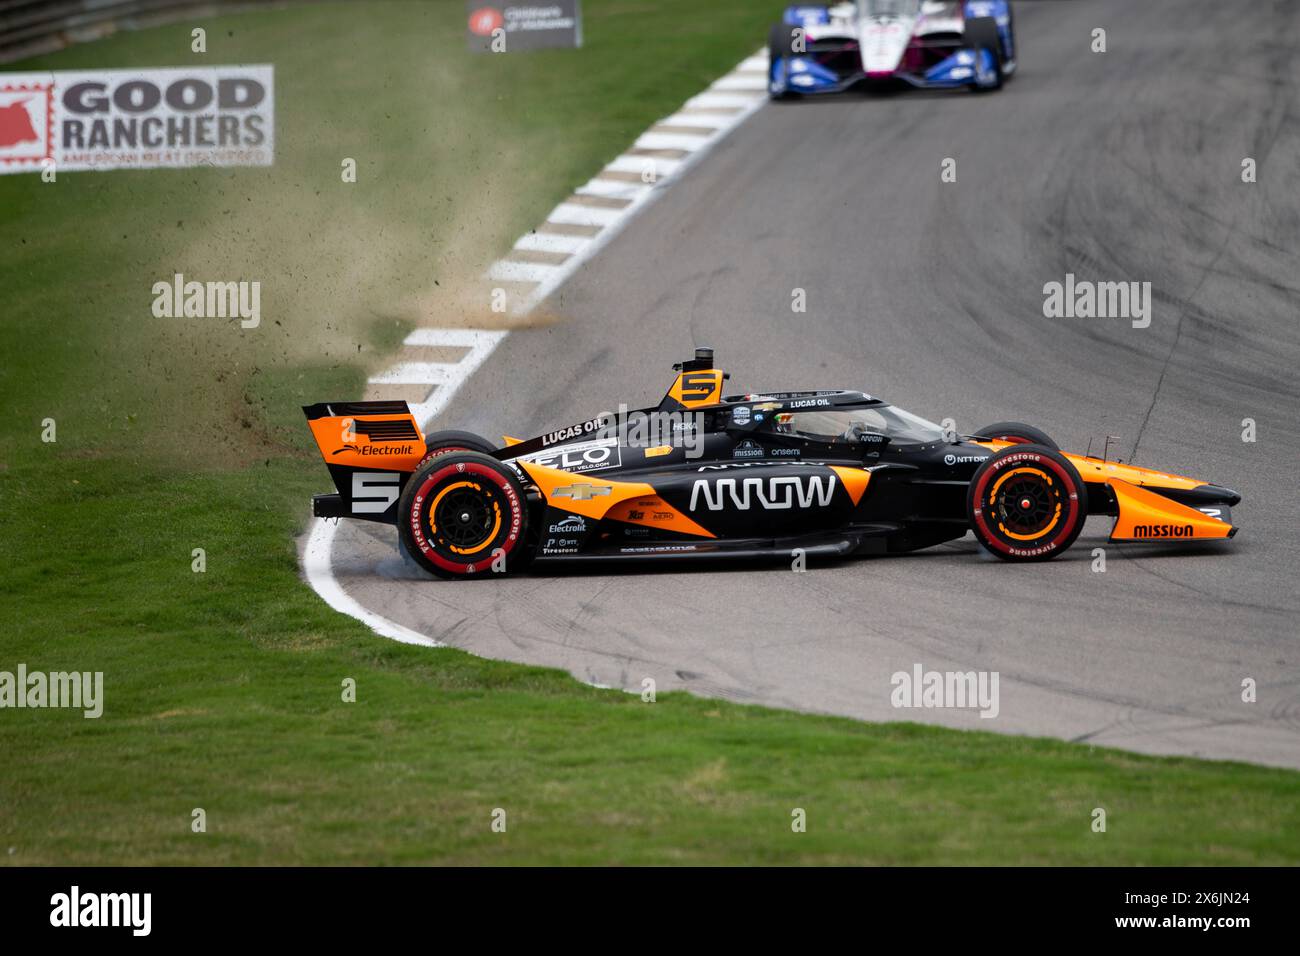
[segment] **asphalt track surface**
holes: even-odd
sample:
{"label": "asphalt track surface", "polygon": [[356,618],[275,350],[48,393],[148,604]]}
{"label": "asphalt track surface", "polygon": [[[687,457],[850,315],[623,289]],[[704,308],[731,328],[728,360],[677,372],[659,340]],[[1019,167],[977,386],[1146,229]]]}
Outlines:
{"label": "asphalt track surface", "polygon": [[[1224,484],[1243,493],[1235,541],[1190,552],[1156,545],[1105,545],[1111,519],[1092,518],[1070,554],[1049,563],[1011,567],[980,553],[971,537],[909,556],[856,560],[793,573],[786,565],[645,573],[571,573],[452,583],[424,579],[399,560],[392,528],[346,523],[334,542],[335,575],[352,597],[396,622],[481,656],[561,667],[587,682],[639,690],[645,677],[667,689],[874,720],[915,720],[1125,748],[1300,767],[1300,509],[1296,498],[1300,451],[1300,158],[1298,137],[1300,4],[1206,0],[1020,3],[1021,73],[1000,93],[861,95],[766,106],[654,203],[548,301],[564,322],[510,335],[436,423],[494,436],[537,434],[612,407],[655,403],[695,344],[714,345],[734,392],[817,387],[862,388],[936,421],[951,415],[965,431],[1002,419],[1034,422],[1072,451],[1117,434],[1119,458]],[[1118,319],[1045,319],[1042,286],[1070,272],[1085,280],[1151,281],[1155,300],[1149,329]],[[920,663],[926,670],[999,671],[1000,713],[892,708],[890,676]],[[1107,29],[1108,53],[1090,52],[1092,28]],[[957,159],[957,183],[939,181],[943,158]],[[1257,160],[1258,183],[1241,182],[1242,158]],[[807,314],[791,313],[793,288],[807,290]],[[1257,681],[1258,702],[1242,702],[1243,679]],[[1256,420],[1257,442],[1241,441],[1243,418]],[[1106,572],[1092,571],[1096,546],[1106,546]]]}

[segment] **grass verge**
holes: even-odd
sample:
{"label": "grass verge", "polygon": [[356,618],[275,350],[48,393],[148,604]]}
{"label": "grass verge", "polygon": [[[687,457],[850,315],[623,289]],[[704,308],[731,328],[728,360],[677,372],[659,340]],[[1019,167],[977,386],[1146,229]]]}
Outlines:
{"label": "grass verge", "polygon": [[[0,178],[0,222],[8,242],[0,376],[0,565],[7,569],[0,597],[0,669],[104,671],[107,703],[98,721],[68,711],[0,710],[0,860],[9,863],[1286,863],[1300,861],[1300,774],[1258,767],[1143,757],[1051,741],[814,717],[664,694],[653,706],[546,671],[394,644],[333,613],[299,581],[293,543],[324,472],[307,444],[298,404],[360,392],[366,367],[391,351],[406,325],[459,308],[450,291],[649,125],[758,46],[778,5],[668,0],[653,5],[588,1],[585,49],[492,58],[464,53],[460,2],[305,5],[208,21],[208,63],[269,62],[277,66],[277,165],[271,170],[165,170]],[[150,286],[178,270],[200,278],[261,278],[264,327],[246,335],[234,324],[152,319]],[[21,65],[17,69],[192,64],[186,23],[116,37]],[[1092,808],[1108,809],[1108,833],[1091,833]],[[341,183],[342,158],[358,160],[359,182]],[[791,832],[793,808],[807,810],[808,832]],[[495,807],[507,810],[507,833],[488,828]],[[357,703],[340,703],[344,678],[356,680]],[[207,572],[191,572],[191,549],[206,550]],[[41,442],[43,418],[57,421],[57,443]],[[191,832],[193,809],[206,811],[207,833]]]}

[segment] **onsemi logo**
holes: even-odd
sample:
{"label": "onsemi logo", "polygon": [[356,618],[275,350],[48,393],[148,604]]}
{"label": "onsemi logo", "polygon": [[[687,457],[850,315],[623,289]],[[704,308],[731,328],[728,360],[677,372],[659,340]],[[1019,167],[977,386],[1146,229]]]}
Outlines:
{"label": "onsemi logo", "polygon": [[1133,328],[1147,328],[1151,321],[1151,282],[1095,282],[1076,279],[1074,273],[1067,273],[1064,283],[1051,280],[1043,286],[1043,315],[1049,318],[1129,318]]}
{"label": "onsemi logo", "polygon": [[1000,711],[999,691],[1000,673],[983,671],[953,672],[925,671],[918,662],[911,672],[896,671],[891,677],[891,704],[896,708],[932,708],[979,709],[981,718],[995,718]]}
{"label": "onsemi logo", "polygon": [[151,893],[82,893],[77,885],[73,885],[68,893],[56,893],[51,898],[50,925],[56,927],[130,927],[134,936],[149,936],[151,929]]}
{"label": "onsemi logo", "polygon": [[243,329],[256,328],[260,323],[260,281],[186,281],[184,275],[177,273],[170,282],[164,280],[153,283],[152,292],[155,297],[151,313],[158,318],[227,318],[239,317]]}
{"label": "onsemi logo", "polygon": [[689,508],[694,512],[702,495],[706,509],[717,511],[727,507],[729,497],[731,506],[739,510],[751,510],[751,499],[764,509],[775,510],[798,508],[826,507],[830,504],[837,479],[833,476],[811,475],[807,476],[780,476],[764,479],[759,477],[741,478],[698,479],[694,482]]}
{"label": "onsemi logo", "polygon": [[1194,533],[1193,525],[1173,525],[1163,524],[1161,525],[1134,525],[1133,536],[1139,538],[1173,538],[1192,537]]}
{"label": "onsemi logo", "polygon": [[84,718],[98,719],[103,713],[103,672],[52,672],[28,671],[25,663],[19,663],[16,672],[0,671],[0,708],[59,708],[82,709]]}

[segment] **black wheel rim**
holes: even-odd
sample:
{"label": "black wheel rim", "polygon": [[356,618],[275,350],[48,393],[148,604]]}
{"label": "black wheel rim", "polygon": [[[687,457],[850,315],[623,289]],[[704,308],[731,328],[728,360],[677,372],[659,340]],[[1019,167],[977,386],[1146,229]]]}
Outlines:
{"label": "black wheel rim", "polygon": [[1040,477],[1030,474],[1016,476],[999,489],[995,501],[995,509],[1004,527],[1017,535],[1036,535],[1046,530],[1054,524],[1059,511],[1059,501],[1051,486]]}
{"label": "black wheel rim", "polygon": [[494,511],[486,495],[473,488],[463,488],[450,491],[438,505],[434,518],[434,524],[438,531],[438,536],[451,546],[463,549],[469,549],[481,545],[494,528]]}

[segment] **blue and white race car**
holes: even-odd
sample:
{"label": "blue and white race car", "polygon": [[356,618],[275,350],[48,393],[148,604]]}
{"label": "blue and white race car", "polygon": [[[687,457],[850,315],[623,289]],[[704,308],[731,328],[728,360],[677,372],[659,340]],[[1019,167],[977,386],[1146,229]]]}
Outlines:
{"label": "blue and white race car", "polygon": [[1017,68],[1013,16],[1009,0],[966,0],[962,2],[936,2],[932,0],[858,0],[827,6],[798,5],[787,8],[782,23],[773,27],[770,36],[769,94],[773,97],[838,92],[863,84],[900,82],[923,88],[967,88],[975,90],[996,90]]}

